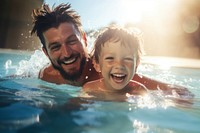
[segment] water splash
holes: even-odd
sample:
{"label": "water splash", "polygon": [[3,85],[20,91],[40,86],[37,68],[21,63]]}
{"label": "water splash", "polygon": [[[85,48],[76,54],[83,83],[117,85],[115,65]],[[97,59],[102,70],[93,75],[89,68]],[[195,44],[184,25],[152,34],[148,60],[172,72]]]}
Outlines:
{"label": "water splash", "polygon": [[146,95],[142,96],[133,95],[129,94],[126,94],[127,98],[127,102],[131,103],[130,105],[130,109],[128,110],[132,110],[131,107],[138,108],[146,108],[150,109],[160,107],[165,109],[170,106],[174,106],[175,105],[164,97],[166,96],[164,96],[162,91],[157,91],[151,92],[149,91]]}
{"label": "water splash", "polygon": [[126,95],[127,97],[127,102],[131,103],[130,105],[130,109],[128,110],[133,110],[131,109],[132,105],[134,108],[146,108],[150,109],[155,108],[161,108],[159,107],[166,109],[169,107],[179,106],[180,107],[190,107],[193,105],[194,93],[193,95],[190,91],[184,90],[177,90],[171,89],[173,90],[167,91],[168,92],[162,90],[158,88],[156,89],[158,90],[148,90],[146,94],[142,96],[132,95],[127,93]]}
{"label": "water splash", "polygon": [[6,74],[10,74],[12,72],[10,71],[15,71],[14,74],[15,76],[20,77],[30,77],[35,78],[33,77],[38,77],[39,72],[41,68],[42,68],[49,63],[49,60],[44,54],[41,50],[35,50],[34,54],[32,55],[31,56],[29,60],[23,60],[19,61],[18,65],[14,65],[12,64],[12,60],[7,60],[4,66],[6,71]]}

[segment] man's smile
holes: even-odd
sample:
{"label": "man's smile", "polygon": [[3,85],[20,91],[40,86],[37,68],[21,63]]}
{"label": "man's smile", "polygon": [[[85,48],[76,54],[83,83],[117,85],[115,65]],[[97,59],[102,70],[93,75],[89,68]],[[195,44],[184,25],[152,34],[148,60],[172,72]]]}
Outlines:
{"label": "man's smile", "polygon": [[68,65],[74,63],[77,59],[77,57],[73,57],[75,58],[71,58],[69,59],[64,61],[63,64]]}
{"label": "man's smile", "polygon": [[72,63],[76,62],[79,56],[80,55],[73,55],[73,56],[66,58],[65,58],[58,63],[62,64],[60,63],[67,65],[74,64]]}

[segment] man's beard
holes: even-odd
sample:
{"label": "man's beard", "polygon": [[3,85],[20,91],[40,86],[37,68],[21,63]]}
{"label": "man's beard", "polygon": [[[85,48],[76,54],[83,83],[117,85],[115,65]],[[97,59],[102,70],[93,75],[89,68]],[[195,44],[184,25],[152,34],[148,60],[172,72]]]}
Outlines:
{"label": "man's beard", "polygon": [[86,57],[82,58],[80,65],[80,67],[78,71],[74,73],[72,73],[72,74],[67,72],[63,69],[62,68],[55,65],[54,64],[50,59],[51,62],[53,67],[60,72],[60,73],[63,77],[65,79],[71,81],[76,81],[79,77],[80,79],[80,77],[82,74],[84,67],[84,66],[86,63]]}

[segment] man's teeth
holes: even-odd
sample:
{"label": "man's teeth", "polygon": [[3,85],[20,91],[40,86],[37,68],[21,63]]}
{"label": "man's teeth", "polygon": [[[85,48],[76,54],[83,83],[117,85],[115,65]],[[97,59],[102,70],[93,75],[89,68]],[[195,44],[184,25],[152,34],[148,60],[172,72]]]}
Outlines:
{"label": "man's teeth", "polygon": [[66,64],[70,64],[74,62],[75,62],[76,58],[73,58],[66,60],[62,63]]}

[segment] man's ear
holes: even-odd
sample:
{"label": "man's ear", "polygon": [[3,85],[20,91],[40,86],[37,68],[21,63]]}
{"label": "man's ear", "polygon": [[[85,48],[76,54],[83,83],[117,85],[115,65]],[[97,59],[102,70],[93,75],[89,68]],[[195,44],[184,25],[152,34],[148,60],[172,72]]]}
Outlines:
{"label": "man's ear", "polygon": [[46,56],[48,57],[48,55],[47,51],[43,46],[42,49]]}

